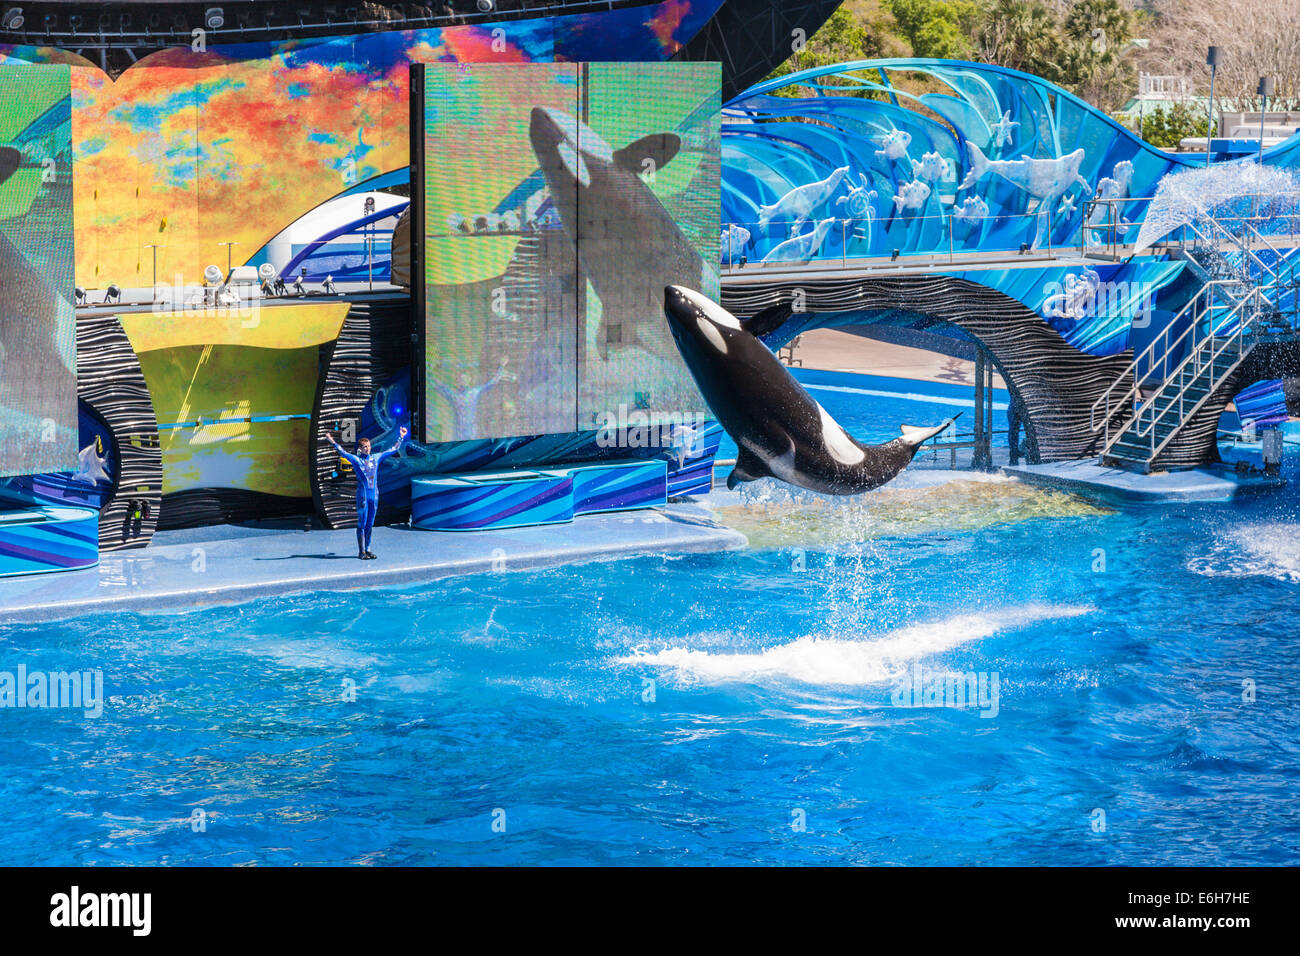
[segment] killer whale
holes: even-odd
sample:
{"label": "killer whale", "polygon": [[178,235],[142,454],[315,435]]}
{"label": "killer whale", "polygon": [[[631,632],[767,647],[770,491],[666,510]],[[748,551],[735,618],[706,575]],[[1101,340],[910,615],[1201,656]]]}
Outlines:
{"label": "killer whale", "polygon": [[640,174],[649,169],[662,170],[681,150],[681,137],[669,132],[647,135],[616,151],[589,127],[565,112],[536,106],[530,112],[529,139],[567,239],[573,245],[582,270],[600,298],[603,324],[596,343],[602,359],[608,357],[609,349],[635,345],[675,363],[676,353],[658,323],[646,320],[657,308],[660,291],[668,285],[703,286],[707,266]]}
{"label": "killer whale", "polygon": [[736,465],[728,478],[727,487],[769,476],[818,492],[835,495],[855,494],[876,488],[897,476],[911,461],[922,443],[950,426],[957,415],[934,427],[902,426],[902,436],[879,446],[858,443],[816,402],[757,337],[777,328],[793,313],[788,304],[772,307],[743,322],[698,292],[672,285],[664,290],[664,312],[680,353],[712,412],[740,449]]}

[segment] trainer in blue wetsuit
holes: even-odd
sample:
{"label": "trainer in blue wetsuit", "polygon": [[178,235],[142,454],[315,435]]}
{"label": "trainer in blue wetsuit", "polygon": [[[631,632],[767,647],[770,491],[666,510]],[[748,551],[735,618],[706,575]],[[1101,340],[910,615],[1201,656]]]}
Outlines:
{"label": "trainer in blue wetsuit", "polygon": [[330,434],[325,435],[342,458],[349,462],[357,479],[357,540],[360,559],[373,559],[377,556],[370,551],[371,537],[378,504],[378,469],[383,460],[399,451],[407,434],[407,428],[401,427],[398,440],[390,449],[381,452],[371,453],[369,439],[363,438],[357,443],[357,454],[348,453]]}

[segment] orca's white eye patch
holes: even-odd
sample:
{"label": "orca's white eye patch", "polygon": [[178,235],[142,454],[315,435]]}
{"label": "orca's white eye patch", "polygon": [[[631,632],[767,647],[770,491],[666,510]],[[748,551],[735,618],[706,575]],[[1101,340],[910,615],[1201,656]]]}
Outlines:
{"label": "orca's white eye patch", "polygon": [[557,152],[564,166],[579,184],[585,187],[590,186],[590,174],[585,162],[575,149],[567,142],[557,145]]}
{"label": "orca's white eye patch", "polygon": [[709,319],[721,326],[738,331],[742,326],[737,318],[708,298],[692,290],[682,288],[680,290],[694,307]]}
{"label": "orca's white eye patch", "polygon": [[696,320],[697,326],[702,334],[718,352],[724,354],[728,353],[728,346],[721,333],[715,325],[707,319],[697,316]]}

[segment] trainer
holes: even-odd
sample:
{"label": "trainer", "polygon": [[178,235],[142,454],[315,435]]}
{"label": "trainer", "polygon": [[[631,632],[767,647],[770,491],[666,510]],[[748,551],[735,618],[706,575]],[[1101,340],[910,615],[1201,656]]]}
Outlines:
{"label": "trainer", "polygon": [[357,539],[360,559],[373,559],[377,557],[370,549],[371,538],[378,505],[378,488],[377,477],[379,465],[387,458],[400,450],[408,433],[406,427],[400,427],[398,441],[390,448],[381,452],[372,453],[370,439],[361,437],[356,446],[356,454],[348,453],[327,431],[326,436],[342,458],[349,462],[357,478],[356,502],[357,508]]}

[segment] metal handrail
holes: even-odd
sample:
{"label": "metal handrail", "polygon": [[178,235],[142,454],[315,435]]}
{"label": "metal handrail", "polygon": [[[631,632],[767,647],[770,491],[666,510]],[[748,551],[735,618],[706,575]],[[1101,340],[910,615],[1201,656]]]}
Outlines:
{"label": "metal handrail", "polygon": [[[1094,432],[1106,427],[1106,439],[1109,443],[1109,423],[1114,411],[1118,411],[1140,394],[1140,389],[1153,374],[1156,366],[1155,350],[1162,340],[1167,341],[1159,357],[1161,363],[1186,337],[1197,329],[1206,312],[1213,308],[1212,303],[1197,313],[1181,334],[1173,342],[1168,341],[1169,335],[1183,316],[1207,295],[1212,301],[1214,289],[1221,285],[1235,284],[1237,280],[1211,280],[1203,285],[1192,298],[1173,318],[1142,352],[1137,354],[1126,371],[1133,377],[1133,384],[1121,399],[1115,402],[1112,410],[1111,393],[1125,381],[1126,375],[1120,375],[1093,404],[1090,415],[1090,429]],[[1148,371],[1138,378],[1138,371],[1144,360],[1148,360]],[[1097,410],[1105,402],[1105,414],[1101,422],[1097,422]]]}
{"label": "metal handrail", "polygon": [[[1272,276],[1274,281],[1279,281],[1278,274],[1265,263],[1240,239],[1215,219],[1210,218],[1209,222],[1242,250],[1260,268]],[[1210,240],[1192,223],[1187,223],[1187,227],[1205,242],[1209,244]],[[1248,225],[1243,220],[1242,225]]]}
{"label": "metal handrail", "polygon": [[[1209,280],[1176,315],[1142,352],[1135,356],[1127,371],[1133,377],[1133,383],[1123,397],[1112,406],[1112,395],[1128,376],[1122,375],[1095,401],[1090,411],[1090,429],[1095,432],[1104,428],[1104,439],[1107,450],[1129,429],[1127,421],[1113,442],[1110,437],[1110,423],[1114,413],[1140,396],[1141,389],[1153,375],[1157,367],[1163,367],[1168,356],[1190,334],[1198,329],[1206,314],[1214,310],[1214,291],[1219,288],[1244,285],[1243,279]],[[1211,322],[1205,340],[1196,343],[1189,358],[1198,354],[1205,341],[1212,341],[1217,335],[1216,325],[1220,326],[1236,313],[1242,304],[1262,298],[1276,309],[1262,291],[1277,288],[1284,280],[1245,243],[1215,219],[1210,218],[1211,225],[1236,245],[1271,278],[1263,287],[1253,286],[1247,294],[1234,302],[1232,293],[1226,292],[1231,309],[1220,323]],[[1200,307],[1185,330],[1172,342],[1168,341],[1170,332],[1190,309]],[[1188,227],[1197,238],[1207,244],[1212,241],[1192,223]],[[1145,359],[1148,365],[1148,371],[1139,377],[1138,373]],[[1104,417],[1098,423],[1097,412],[1104,403]],[[1164,346],[1157,360],[1155,352],[1163,340]],[[1259,235],[1244,219],[1242,225]],[[1209,294],[1202,308],[1202,296]],[[1173,375],[1165,375],[1165,381],[1172,380]],[[1271,249],[1275,248],[1266,240],[1262,240]],[[1174,374],[1181,372],[1185,360]],[[1111,204],[1120,200],[1106,200]]]}
{"label": "metal handrail", "polygon": [[[1215,389],[1237,366],[1245,355],[1245,332],[1258,314],[1258,309],[1244,322],[1240,322],[1238,326],[1210,356],[1206,365],[1202,366],[1200,359],[1203,350],[1204,342],[1184,361],[1170,381],[1180,376],[1184,366],[1196,359],[1196,370],[1192,377],[1181,385],[1177,394],[1180,422],[1185,421],[1187,416],[1196,412],[1208,399]],[[1155,428],[1174,406],[1172,399],[1162,411],[1152,417],[1149,424],[1143,430],[1141,418],[1143,411],[1149,408],[1154,412],[1156,402],[1164,388],[1164,386],[1137,412],[1135,433],[1139,439],[1151,435],[1151,449],[1149,461],[1153,461],[1174,437],[1179,430],[1175,427],[1157,446]],[[1206,366],[1210,369],[1210,382],[1205,395],[1187,411],[1182,399]],[[1217,379],[1213,373],[1215,360],[1235,342],[1238,347],[1237,359]],[[1207,340],[1212,345],[1217,337],[1212,334]],[[1239,306],[1244,305],[1247,300],[1243,299]],[[1103,454],[1111,450],[1108,445]]]}

